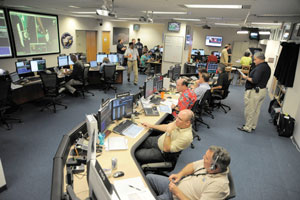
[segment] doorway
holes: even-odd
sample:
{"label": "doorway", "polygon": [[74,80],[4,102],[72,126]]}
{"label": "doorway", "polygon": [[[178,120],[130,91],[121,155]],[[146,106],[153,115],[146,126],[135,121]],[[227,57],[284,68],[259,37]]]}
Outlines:
{"label": "doorway", "polygon": [[97,48],[97,31],[96,31],[77,30],[76,31],[76,52],[80,53],[84,53],[86,56],[86,61],[89,62],[95,60],[96,60]]}

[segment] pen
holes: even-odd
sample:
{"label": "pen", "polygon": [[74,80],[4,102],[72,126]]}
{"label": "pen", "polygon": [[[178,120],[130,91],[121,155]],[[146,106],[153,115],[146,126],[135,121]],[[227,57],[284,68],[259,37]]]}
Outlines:
{"label": "pen", "polygon": [[135,189],[139,191],[143,191],[142,190],[138,188],[133,186],[134,185],[127,185],[130,187]]}

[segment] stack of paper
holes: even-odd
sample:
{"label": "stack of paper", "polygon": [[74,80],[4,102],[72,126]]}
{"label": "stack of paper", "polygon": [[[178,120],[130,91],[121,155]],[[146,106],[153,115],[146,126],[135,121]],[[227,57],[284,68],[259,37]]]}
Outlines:
{"label": "stack of paper", "polygon": [[149,189],[145,187],[142,181],[142,178],[140,177],[135,177],[137,178],[132,178],[114,181],[114,186],[118,194],[122,200],[155,200],[155,199]]}
{"label": "stack of paper", "polygon": [[133,124],[124,131],[121,133],[124,135],[132,138],[136,138],[144,129],[144,128],[137,125],[135,125]]}
{"label": "stack of paper", "polygon": [[106,149],[106,150],[110,151],[111,150],[124,150],[128,149],[128,141],[125,137],[121,136],[117,137],[108,137],[107,141],[106,139],[106,145],[105,143]]}

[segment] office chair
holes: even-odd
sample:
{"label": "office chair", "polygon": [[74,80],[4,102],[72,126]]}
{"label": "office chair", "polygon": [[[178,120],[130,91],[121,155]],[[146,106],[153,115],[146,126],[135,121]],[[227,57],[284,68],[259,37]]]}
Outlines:
{"label": "office chair", "polygon": [[[194,129],[195,128],[192,128],[193,138],[194,141],[195,137],[199,142],[201,139],[200,137]],[[194,142],[192,142],[190,146],[191,146],[192,149],[196,148],[195,147],[193,143]]]}
{"label": "office chair", "polygon": [[231,79],[225,84],[224,89],[220,90],[221,91],[217,93],[213,93],[212,96],[212,106],[213,108],[216,107],[219,109],[222,108],[225,113],[227,113],[227,109],[226,111],[225,107],[228,108],[228,112],[229,111],[231,110],[230,106],[226,105],[222,103],[222,100],[226,99],[229,93],[230,93],[229,88],[230,85],[233,79]]}
{"label": "office chair", "polygon": [[118,89],[111,84],[114,84],[116,80],[116,65],[110,65],[106,64],[108,65],[104,65],[103,70],[103,80],[105,85],[104,90],[105,94],[107,90],[111,89],[115,90],[115,94],[117,90]]}
{"label": "office chair", "polygon": [[206,123],[204,122],[202,117],[203,107],[207,100],[208,95],[206,95],[210,93],[206,92],[203,97],[201,101],[197,100],[192,108],[193,113],[194,111],[194,115],[193,128],[197,131],[198,131],[197,126],[197,122],[200,122],[202,124],[206,125],[206,126],[209,130],[210,126]]}
{"label": "office chair", "polygon": [[27,59],[23,58],[21,59],[17,59],[17,62],[20,62],[27,61]]}
{"label": "office chair", "polygon": [[229,196],[227,196],[225,200],[228,200],[233,198],[237,195],[236,194],[234,183],[232,176],[231,170],[229,170],[228,176],[229,184],[230,192]]}
{"label": "office chair", "polygon": [[[50,74],[42,72],[40,75],[42,81],[45,97],[49,98],[50,102],[49,102],[41,109],[41,113],[44,109],[54,110],[53,111],[55,114],[56,112],[56,105],[63,106],[66,110],[67,108],[67,106],[58,101],[58,98],[61,97],[62,93],[65,89],[65,88],[60,85],[58,81],[57,74],[55,73],[50,73]],[[53,106],[53,108],[51,109],[51,106]]]}
{"label": "office chair", "polygon": [[92,95],[93,97],[94,95],[94,93],[89,91],[88,91],[87,87],[89,83],[88,82],[88,76],[89,68],[91,67],[84,67],[81,80],[82,80],[82,85],[75,85],[75,86],[79,93],[80,92],[81,92],[84,99],[85,97],[85,93],[88,93]]}
{"label": "office chair", "polygon": [[11,91],[11,80],[7,77],[1,77],[0,82],[0,121],[1,124],[5,125],[7,130],[11,130],[13,125],[9,124],[9,121],[16,121],[20,123],[22,123],[22,121],[21,119],[11,118],[10,117],[6,115],[7,110],[12,107],[8,104],[8,103],[10,91]]}
{"label": "office chair", "polygon": [[36,58],[32,58],[32,60],[42,60],[44,58],[40,57],[34,57]]}

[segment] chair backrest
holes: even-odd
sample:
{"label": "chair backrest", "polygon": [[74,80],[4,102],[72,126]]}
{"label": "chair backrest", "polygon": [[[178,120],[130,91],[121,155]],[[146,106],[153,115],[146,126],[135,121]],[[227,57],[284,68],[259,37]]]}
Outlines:
{"label": "chair backrest", "polygon": [[236,195],[236,193],[234,183],[231,172],[231,169],[228,174],[228,178],[229,182],[230,193],[229,196],[226,197],[226,200],[234,198]]}
{"label": "chair backrest", "polygon": [[115,79],[116,65],[104,65],[103,69],[104,75],[105,82],[106,81],[114,81]]}
{"label": "chair backrest", "polygon": [[223,93],[222,98],[224,99],[228,96],[229,92],[229,87],[233,79],[234,78],[232,78],[228,80],[223,89]]}
{"label": "chair backrest", "polygon": [[245,74],[247,75],[247,73],[248,75],[251,67],[250,65],[242,65],[242,67],[241,71]]}
{"label": "chair backrest", "polygon": [[44,72],[40,74],[40,75],[42,82],[45,95],[50,94],[57,94],[58,92],[58,87],[57,82],[58,84],[57,78],[57,74],[55,73],[50,73],[52,74],[44,73]]}
{"label": "chair backrest", "polygon": [[211,91],[209,88],[204,94],[201,100],[199,106],[200,104],[201,109],[209,100],[210,102],[211,95]]}
{"label": "chair backrest", "polygon": [[0,81],[0,105],[5,104],[7,100],[9,93],[11,89],[11,80],[7,78],[1,78]]}
{"label": "chair backrest", "polygon": [[82,79],[83,81],[83,85],[85,85],[88,81],[88,76],[89,68],[91,67],[87,66],[89,67],[84,67],[83,71],[83,75]]}

